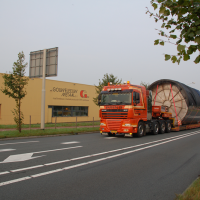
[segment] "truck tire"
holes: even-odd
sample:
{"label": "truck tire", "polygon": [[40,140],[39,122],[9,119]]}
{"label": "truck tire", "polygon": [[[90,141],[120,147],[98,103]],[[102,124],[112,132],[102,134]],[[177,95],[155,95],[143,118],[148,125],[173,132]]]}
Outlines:
{"label": "truck tire", "polygon": [[165,121],[160,121],[159,133],[161,134],[165,133],[166,127]]}
{"label": "truck tire", "polygon": [[155,135],[157,135],[159,132],[159,126],[158,122],[154,122],[153,125],[153,129],[152,133]]}
{"label": "truck tire", "polygon": [[171,122],[170,121],[166,121],[166,131],[165,129],[166,133],[170,133],[171,131]]}
{"label": "truck tire", "polygon": [[137,134],[137,137],[142,137],[144,134],[144,123],[143,122],[139,122],[138,124],[138,128],[137,132],[136,136]]}

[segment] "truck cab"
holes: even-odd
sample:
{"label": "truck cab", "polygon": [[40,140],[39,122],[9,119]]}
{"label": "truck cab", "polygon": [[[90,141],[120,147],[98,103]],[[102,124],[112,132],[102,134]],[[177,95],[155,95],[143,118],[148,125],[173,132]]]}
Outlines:
{"label": "truck cab", "polygon": [[144,86],[136,85],[132,85],[128,80],[126,83],[118,85],[112,85],[112,83],[109,83],[108,86],[105,86],[99,96],[99,104],[100,106],[99,115],[101,119],[100,122],[100,133],[103,135],[113,136],[116,135],[121,135],[131,137],[136,134],[140,137],[146,134],[146,124],[147,120],[152,120],[152,103],[151,94]]}

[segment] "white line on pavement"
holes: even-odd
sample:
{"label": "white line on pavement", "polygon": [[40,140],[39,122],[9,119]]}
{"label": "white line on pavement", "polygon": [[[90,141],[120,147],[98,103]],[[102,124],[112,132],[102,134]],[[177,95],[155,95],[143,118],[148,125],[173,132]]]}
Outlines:
{"label": "white line on pavement", "polygon": [[70,142],[64,142],[60,144],[70,144],[81,143],[77,141],[72,141]]}
{"label": "white line on pavement", "polygon": [[81,146],[76,146],[74,147],[70,147],[58,149],[48,150],[36,152],[30,152],[32,153],[36,153],[34,154],[38,153],[42,153],[47,152],[57,151],[69,149],[78,148],[83,147]]}
{"label": "white line on pavement", "polygon": [[71,160],[61,160],[63,161],[59,161],[45,164],[43,165],[47,166],[57,164],[64,163],[65,162],[69,162]]}
{"label": "white line on pavement", "polygon": [[15,149],[0,149],[0,152],[3,152],[17,150]]}
{"label": "white line on pavement", "polygon": [[11,173],[8,171],[4,171],[6,172],[0,172],[0,175]]}
{"label": "white line on pavement", "polygon": [[26,141],[28,142],[23,142],[9,143],[4,143],[0,144],[1,145],[5,145],[16,144],[27,143],[38,142],[40,141]]}
{"label": "white line on pavement", "polygon": [[23,181],[29,179],[31,179],[31,177],[27,176],[28,177],[18,178],[20,179],[15,179],[13,180],[0,183],[0,186],[8,185],[9,184],[18,182]]}
{"label": "white line on pavement", "polygon": [[87,162],[82,163],[70,166],[58,169],[45,172],[29,176],[4,182],[0,183],[0,187],[1,186],[9,184],[14,183],[25,180],[38,177],[45,175],[46,175],[58,172],[65,170],[71,169],[85,165],[91,164],[96,162],[100,162],[100,161],[109,159],[120,156],[128,154],[150,148],[161,145],[167,143],[184,138],[192,136],[197,134],[200,133],[200,132],[194,132],[191,134],[184,134],[184,136],[180,137],[171,137],[173,138],[166,141],[158,143],[152,145],[137,149],[130,151],[125,152],[118,154],[106,157],[94,160]]}
{"label": "white line on pavement", "polygon": [[24,171],[25,170],[32,169],[40,167],[43,167],[43,165],[35,165],[37,166],[28,167],[14,170],[9,170],[12,172]]}

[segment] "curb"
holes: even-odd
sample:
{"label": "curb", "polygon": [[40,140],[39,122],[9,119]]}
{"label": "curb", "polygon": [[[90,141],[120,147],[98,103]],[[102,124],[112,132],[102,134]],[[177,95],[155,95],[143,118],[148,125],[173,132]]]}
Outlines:
{"label": "curb", "polygon": [[79,135],[86,134],[99,133],[97,132],[80,132],[82,133],[67,134],[63,134],[51,135],[37,136],[22,137],[16,137],[6,138],[0,139],[0,141],[10,140],[25,139],[40,138],[51,137],[66,136]]}

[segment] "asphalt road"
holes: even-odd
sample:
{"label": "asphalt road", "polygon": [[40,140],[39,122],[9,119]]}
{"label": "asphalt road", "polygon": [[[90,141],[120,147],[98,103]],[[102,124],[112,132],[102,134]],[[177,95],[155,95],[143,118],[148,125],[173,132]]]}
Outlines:
{"label": "asphalt road", "polygon": [[200,129],[194,129],[192,130],[155,135],[148,135],[142,138],[125,138],[121,137],[113,138],[102,136],[98,133],[79,135],[41,138],[10,140],[0,141],[0,200],[46,199],[50,200],[59,199],[68,199],[76,200],[85,199],[89,200],[112,199],[151,200],[171,200],[175,198],[175,194],[182,193],[200,174]]}

